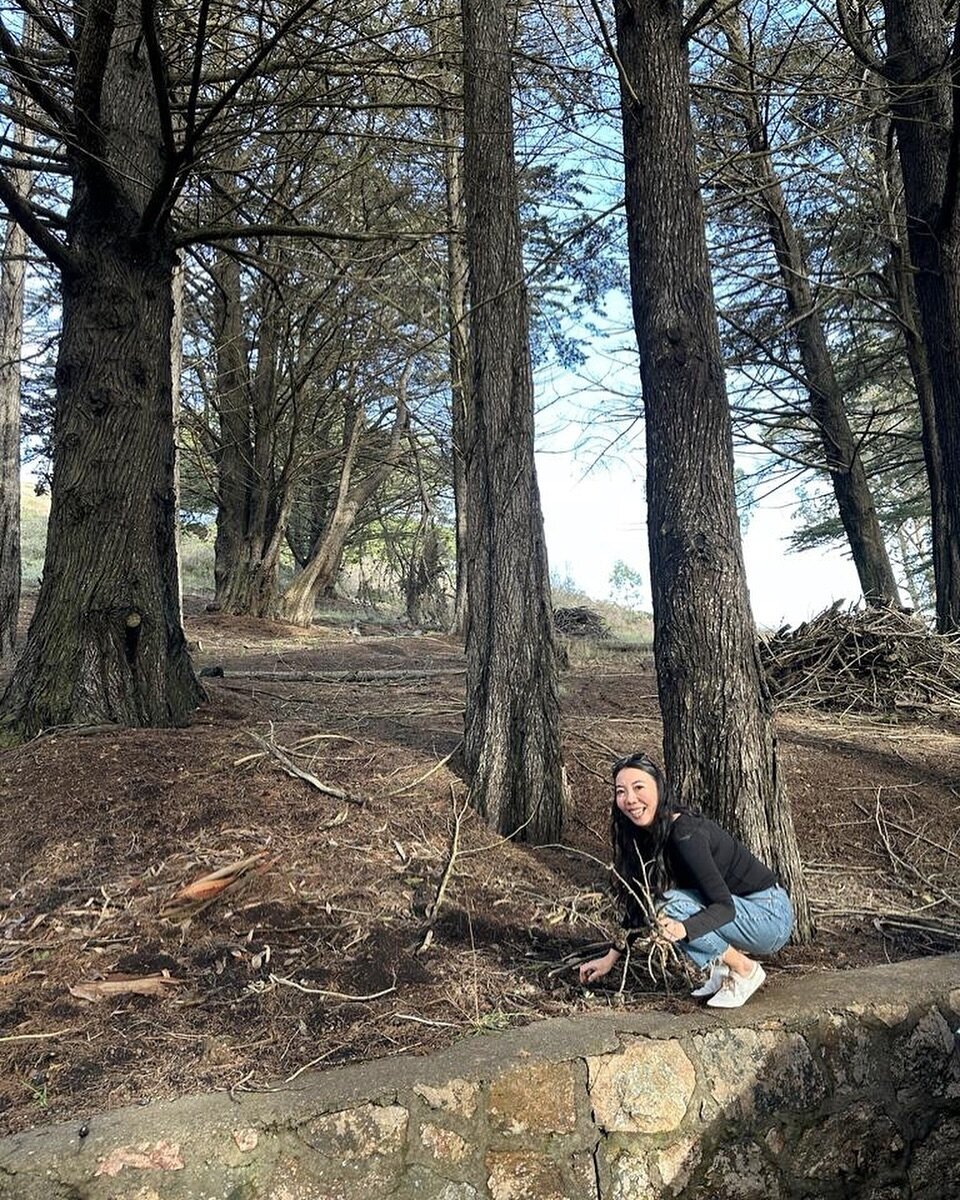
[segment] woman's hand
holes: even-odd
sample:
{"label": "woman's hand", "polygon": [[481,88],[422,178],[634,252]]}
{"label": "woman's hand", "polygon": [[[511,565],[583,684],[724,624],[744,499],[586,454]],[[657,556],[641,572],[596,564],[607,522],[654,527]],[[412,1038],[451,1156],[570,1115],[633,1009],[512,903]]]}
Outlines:
{"label": "woman's hand", "polygon": [[594,982],[609,973],[621,956],[616,949],[611,949],[606,955],[600,958],[581,964],[579,968],[579,976],[581,983]]}
{"label": "woman's hand", "polygon": [[686,939],[687,935],[686,928],[684,924],[669,917],[661,915],[657,918],[657,923],[660,931],[669,941],[674,942],[680,941]]}

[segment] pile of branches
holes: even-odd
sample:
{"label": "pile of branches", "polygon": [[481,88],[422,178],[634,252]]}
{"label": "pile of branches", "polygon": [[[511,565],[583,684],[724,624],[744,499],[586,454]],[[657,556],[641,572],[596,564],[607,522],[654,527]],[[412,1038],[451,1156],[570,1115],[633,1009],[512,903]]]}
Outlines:
{"label": "pile of branches", "polygon": [[585,607],[575,607],[571,608],[554,608],[554,624],[557,631],[569,637],[582,638],[609,639],[611,635],[608,626],[602,617],[595,611]]}
{"label": "pile of branches", "polygon": [[887,608],[849,609],[843,612],[840,603],[793,629],[786,626],[760,642],[761,657],[774,699],[781,707],[788,704],[854,711],[891,713],[901,710],[925,710],[938,713],[960,714],[960,639],[931,631],[923,621],[899,610]]}

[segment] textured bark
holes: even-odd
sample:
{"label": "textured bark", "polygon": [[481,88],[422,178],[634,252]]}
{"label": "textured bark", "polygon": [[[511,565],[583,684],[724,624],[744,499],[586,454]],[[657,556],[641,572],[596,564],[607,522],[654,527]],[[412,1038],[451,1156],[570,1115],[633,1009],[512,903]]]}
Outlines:
{"label": "textured bark", "polygon": [[445,173],[447,220],[447,278],[451,399],[451,430],[456,548],[456,586],[451,632],[465,634],[468,608],[467,573],[467,495],[465,450],[471,400],[471,386],[469,353],[468,294],[469,289],[461,151],[459,146],[462,130],[451,109],[443,107],[440,114],[445,151]]}
{"label": "textured bark", "polygon": [[[898,162],[888,152],[885,131],[874,137],[875,157],[879,165],[878,182],[887,212],[886,235],[890,256],[890,270],[886,275],[891,299],[900,319],[907,359],[917,395],[921,421],[921,440],[930,497],[931,543],[935,597],[947,595],[946,582],[942,588],[936,581],[960,577],[960,540],[948,537],[951,524],[943,466],[937,431],[932,379],[919,321],[913,268],[904,242],[906,222],[901,211],[902,180]],[[907,579],[913,602],[917,607],[917,595]]]}
{"label": "textured bark", "polygon": [[[7,226],[0,283],[0,662],[11,659],[15,650],[21,589],[20,496],[21,372],[27,241],[26,234],[16,222],[10,221]],[[35,133],[25,119],[31,113],[31,104],[26,94],[15,94],[11,97],[20,116],[12,131],[13,140],[27,150],[35,144]],[[25,169],[9,169],[8,178],[17,195],[26,200],[31,192],[31,176]],[[24,16],[23,46],[31,46],[35,39],[35,27],[31,17]]]}
{"label": "textured bark", "polygon": [[152,185],[162,173],[161,139],[155,96],[138,40],[139,6],[117,13],[108,8],[90,14],[85,32],[85,60],[99,89],[82,97],[91,105],[83,135],[89,134],[97,155],[74,151],[74,189],[66,226],[71,263],[62,278],[62,333],[57,365],[52,498],[43,580],[27,642],[3,701],[4,720],[10,733],[27,734],[58,724],[115,722],[133,725],[183,724],[203,695],[191,668],[178,612],[171,355],[175,253],[165,232],[138,228]]}
{"label": "textured bark", "polygon": [[529,310],[523,274],[511,104],[511,52],[505,0],[464,0],[465,136],[464,166],[471,296],[472,394],[467,460],[468,587],[467,674],[464,756],[471,783],[471,802],[501,833],[539,842],[555,840],[562,828],[564,787],[559,736],[558,661],[554,637],[542,516],[534,463],[534,400],[529,345]]}
{"label": "textured bark", "polygon": [[778,775],[770,701],[759,660],[746,583],[734,496],[732,441],[690,118],[688,69],[681,0],[617,0],[617,46],[621,63],[628,233],[633,310],[640,355],[646,427],[647,497],[658,687],[664,726],[664,757],[681,799],[698,803],[778,872],[794,896],[800,936],[810,934],[810,919],[790,809]]}
{"label": "textured bark", "polygon": [[914,271],[916,302],[929,372],[936,437],[935,447],[925,443],[928,471],[937,469],[930,452],[940,455],[938,480],[930,480],[935,505],[940,495],[945,500],[935,535],[936,555],[937,625],[941,632],[960,630],[960,451],[960,270],[960,225],[956,205],[957,177],[956,145],[959,134],[954,108],[953,63],[940,0],[884,0],[887,50],[886,73],[904,186],[909,249]]}
{"label": "textured bark", "polygon": [[[25,271],[26,235],[16,223],[10,222],[7,228],[0,285],[0,660],[9,659],[14,654],[21,587],[20,510],[20,393]],[[29,178],[26,172],[16,171],[13,183],[24,197],[29,192]]]}
{"label": "textured bark", "polygon": [[215,542],[215,603],[226,612],[263,617],[272,615],[277,600],[279,560],[292,500],[292,489],[286,473],[277,479],[273,460],[276,416],[272,310],[264,311],[258,324],[257,371],[251,376],[247,362],[239,265],[234,257],[219,252],[213,274],[217,287],[216,300],[217,408],[219,420],[217,536]]}
{"label": "textured bark", "polygon": [[900,597],[856,437],[851,429],[824,330],[812,290],[805,248],[795,227],[770,154],[764,121],[740,32],[737,8],[724,13],[721,20],[730,55],[730,63],[739,91],[738,98],[751,157],[747,170],[751,171],[757,186],[756,201],[762,206],[771,243],[774,250],[791,319],[790,325],[803,369],[813,419],[864,598],[869,604],[900,606]]}

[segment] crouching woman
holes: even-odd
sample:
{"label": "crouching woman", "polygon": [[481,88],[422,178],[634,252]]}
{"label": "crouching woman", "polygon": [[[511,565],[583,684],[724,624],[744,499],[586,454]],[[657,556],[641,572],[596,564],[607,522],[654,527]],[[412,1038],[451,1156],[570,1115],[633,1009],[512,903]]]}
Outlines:
{"label": "crouching woman", "polygon": [[[659,929],[704,973],[704,982],[691,993],[714,1007],[733,1008],[743,1005],[765,981],[765,970],[751,955],[770,955],[788,941],[795,920],[789,898],[771,870],[728,832],[693,808],[678,805],[662,769],[644,754],[634,754],[618,761],[613,767],[614,790],[611,829],[617,885],[626,908],[625,926],[634,929],[648,922],[632,892],[645,893],[644,881],[655,899]],[[613,947],[602,957],[580,965],[580,981],[589,983],[606,975],[621,957]]]}

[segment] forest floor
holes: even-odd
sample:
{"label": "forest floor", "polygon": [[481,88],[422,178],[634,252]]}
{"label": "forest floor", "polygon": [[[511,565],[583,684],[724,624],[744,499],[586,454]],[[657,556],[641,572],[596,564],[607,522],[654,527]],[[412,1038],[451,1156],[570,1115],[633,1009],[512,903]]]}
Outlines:
{"label": "forest floor", "polygon": [[[625,982],[618,970],[601,986],[584,989],[568,959],[609,936],[617,921],[605,890],[610,763],[616,755],[644,747],[659,755],[661,732],[650,652],[577,645],[563,680],[563,745],[573,800],[562,847],[535,849],[501,840],[464,805],[466,787],[455,769],[463,709],[463,648],[450,638],[380,625],[318,624],[304,629],[206,613],[198,600],[187,608],[188,637],[201,640],[197,666],[222,666],[224,677],[204,679],[209,698],[188,729],[52,733],[0,756],[3,838],[0,853],[0,1126],[12,1131],[155,1098],[213,1089],[254,1090],[280,1085],[306,1070],[401,1053],[422,1054],[455,1040],[554,1015],[579,1013],[618,1004],[686,1011],[694,1005],[680,983],[667,995],[640,964]],[[770,989],[784,976],[957,950],[960,900],[960,727],[955,721],[918,723],[792,709],[778,716],[781,761],[819,927],[814,944],[784,950],[770,966]],[[215,894],[216,883],[197,889],[210,902],[170,899],[204,874],[253,858],[239,885]],[[237,672],[405,672],[375,679],[255,679]],[[286,772],[266,745],[276,748],[336,796]]]}

